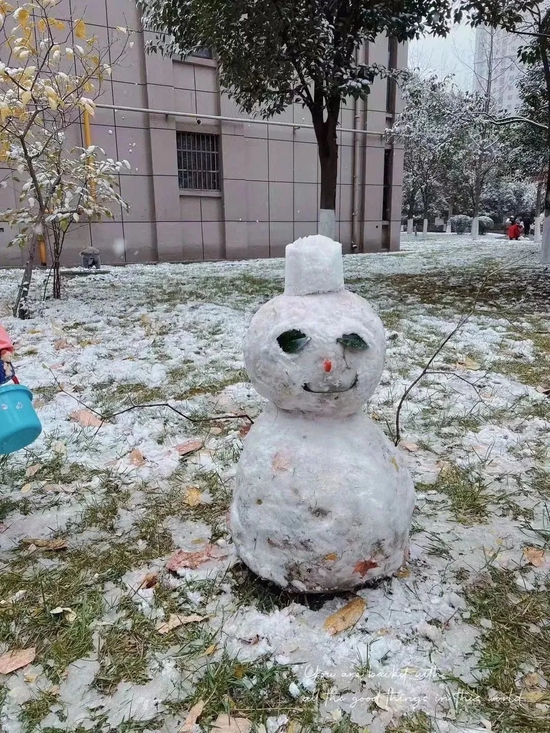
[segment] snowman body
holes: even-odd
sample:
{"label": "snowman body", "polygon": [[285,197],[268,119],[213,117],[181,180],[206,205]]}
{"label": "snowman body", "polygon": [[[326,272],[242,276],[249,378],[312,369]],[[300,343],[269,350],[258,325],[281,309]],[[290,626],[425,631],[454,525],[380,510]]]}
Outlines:
{"label": "snowman body", "polygon": [[378,383],[384,366],[385,334],[381,321],[366,301],[344,289],[341,246],[325,237],[308,237],[286,247],[286,292],[263,306],[254,317],[245,339],[245,362],[254,387],[271,402],[248,434],[238,467],[230,520],[235,546],[242,560],[260,576],[292,591],[315,592],[346,590],[395,572],[406,560],[414,500],[413,482],[396,449],[362,409]]}

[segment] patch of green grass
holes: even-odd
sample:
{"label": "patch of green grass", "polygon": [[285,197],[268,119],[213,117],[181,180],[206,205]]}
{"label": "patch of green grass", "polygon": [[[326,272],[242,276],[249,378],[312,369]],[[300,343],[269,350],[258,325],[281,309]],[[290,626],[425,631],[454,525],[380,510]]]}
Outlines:
{"label": "patch of green grass", "polygon": [[[249,378],[247,372],[243,369],[231,371],[224,367],[223,371],[224,375],[223,379],[217,379],[211,382],[206,380],[195,385],[182,392],[179,392],[173,395],[173,399],[179,401],[184,401],[196,396],[207,394],[216,395],[223,391],[227,387],[242,382],[248,382]],[[197,373],[197,377],[201,376]]]}
{"label": "patch of green grass", "polygon": [[410,716],[406,716],[402,718],[397,726],[391,726],[387,729],[387,733],[434,733],[434,728],[432,723],[428,717],[424,712],[418,712]]}
{"label": "patch of green grass", "polygon": [[534,473],[531,483],[532,489],[541,497],[550,499],[550,472],[538,469]]}
{"label": "patch of green grass", "polygon": [[[548,719],[546,711],[537,709],[534,701],[520,695],[522,688],[517,686],[517,679],[522,675],[521,666],[527,662],[532,663],[544,680],[550,680],[550,628],[547,623],[550,616],[550,588],[529,592],[521,590],[515,582],[517,575],[512,571],[490,567],[491,580],[465,589],[471,613],[471,622],[475,624],[484,619],[489,619],[492,625],[491,629],[482,628],[481,660],[479,667],[485,674],[481,682],[473,688],[465,688],[474,696],[480,696],[491,720],[498,724],[498,729],[510,733],[548,733]],[[491,700],[493,689],[499,694],[499,700]],[[541,701],[548,703],[549,698],[547,694]]]}
{"label": "patch of green grass", "polygon": [[125,613],[124,623],[110,627],[102,635],[99,658],[100,668],[94,682],[95,686],[104,694],[112,694],[121,680],[137,684],[144,684],[149,680],[148,667],[152,654],[156,651],[167,649],[173,641],[169,635],[164,636],[158,634],[153,623],[138,611],[131,599],[123,598],[118,608]]}
{"label": "patch of green grass", "polygon": [[452,466],[440,473],[434,485],[429,487],[448,496],[450,509],[457,521],[464,524],[481,523],[486,521],[489,515],[491,497],[487,492],[483,479],[480,475],[457,466]]}
{"label": "patch of green grass", "polygon": [[[8,601],[0,610],[0,640],[10,648],[23,648],[37,646],[37,662],[51,668],[51,675],[58,681],[62,673],[70,663],[87,655],[93,647],[92,625],[102,614],[102,592],[89,571],[76,572],[67,564],[45,570],[27,555],[22,557],[24,570],[4,570],[0,576],[0,597]],[[77,616],[72,623],[61,614],[52,615],[51,611],[58,607],[70,607]],[[8,600],[18,594],[15,600]]]}
{"label": "patch of green grass", "polygon": [[508,356],[495,362],[492,366],[492,371],[510,376],[523,383],[534,387],[541,386],[546,388],[550,386],[550,361],[548,357],[550,350],[550,334],[545,328],[545,332],[534,330],[528,332],[523,338],[533,343],[533,359],[529,360],[518,357]]}
{"label": "patch of green grass", "polygon": [[51,708],[57,701],[54,694],[46,692],[41,692],[37,697],[23,704],[20,716],[20,720],[23,725],[23,729],[25,733],[33,733],[38,730],[41,722],[48,714]]}
{"label": "patch of green grass", "polygon": [[296,680],[288,667],[260,659],[253,663],[241,662],[224,653],[220,659],[209,664],[198,681],[192,698],[176,708],[187,709],[189,705],[204,699],[206,703],[201,719],[202,723],[209,723],[221,713],[228,713],[249,718],[253,724],[264,723],[267,717],[284,714],[307,729],[313,726],[315,719],[315,704],[306,698],[296,700],[289,692],[289,684]]}

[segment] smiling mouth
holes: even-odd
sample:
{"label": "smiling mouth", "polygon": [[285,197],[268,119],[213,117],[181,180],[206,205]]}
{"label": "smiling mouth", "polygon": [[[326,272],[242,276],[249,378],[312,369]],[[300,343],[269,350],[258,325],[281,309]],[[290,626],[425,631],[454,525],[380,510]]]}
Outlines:
{"label": "smiling mouth", "polygon": [[352,384],[348,387],[336,387],[331,389],[319,390],[313,390],[306,382],[303,386],[304,391],[309,393],[320,394],[335,394],[344,393],[349,391],[356,387],[358,380],[357,374]]}

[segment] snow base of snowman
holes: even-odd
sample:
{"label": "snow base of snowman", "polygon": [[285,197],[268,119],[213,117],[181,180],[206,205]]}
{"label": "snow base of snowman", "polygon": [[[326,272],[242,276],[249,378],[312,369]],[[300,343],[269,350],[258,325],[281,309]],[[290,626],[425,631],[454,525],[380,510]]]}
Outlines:
{"label": "snow base of snowman", "polygon": [[344,591],[394,573],[406,562],[414,501],[413,482],[397,450],[361,408],[379,383],[384,365],[385,331],[379,318],[366,301],[344,289],[341,246],[323,236],[306,238],[286,247],[286,293],[268,302],[254,316],[245,340],[245,361],[253,386],[271,402],[248,434],[238,467],[230,520],[234,543],[241,559],[259,576],[289,590],[314,593]]}

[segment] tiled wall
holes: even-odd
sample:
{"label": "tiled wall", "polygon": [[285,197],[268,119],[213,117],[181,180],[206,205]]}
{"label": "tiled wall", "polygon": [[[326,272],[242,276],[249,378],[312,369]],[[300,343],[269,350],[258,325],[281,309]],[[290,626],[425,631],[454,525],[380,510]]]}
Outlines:
{"label": "tiled wall", "polygon": [[[128,214],[116,209],[114,221],[81,226],[71,232],[63,256],[67,264],[78,263],[78,252],[90,242],[101,250],[104,261],[112,263],[280,256],[293,239],[316,232],[320,176],[314,132],[299,125],[311,123],[308,111],[296,105],[275,119],[295,124],[295,128],[242,122],[195,120],[157,114],[98,109],[92,125],[93,143],[102,146],[109,156],[128,159],[133,169],[120,177],[122,197],[132,206]],[[126,26],[135,31],[135,44],[121,63],[116,64],[99,103],[241,118],[245,117],[228,97],[220,94],[214,61],[197,57],[185,63],[145,53],[146,34],[140,33],[138,12],[132,0],[63,0],[57,12],[58,17],[77,17],[87,8],[84,16],[91,31],[105,43],[114,36],[116,26]],[[354,148],[354,134],[341,131],[337,207],[337,232],[346,252],[352,250],[353,152],[357,154],[355,197],[355,241],[358,251],[373,251],[399,247],[402,167],[402,150],[395,149],[391,222],[382,223],[384,151],[387,142],[380,135],[359,135]],[[199,193],[179,190],[177,171],[176,131],[221,134],[222,191]],[[383,132],[391,122],[386,113],[386,81],[376,80],[365,109],[360,102],[356,112],[372,132]],[[368,48],[369,62],[387,63],[388,40],[382,39]],[[18,264],[23,256],[2,246],[11,233],[0,231],[0,264]],[[342,112],[341,125],[345,128],[357,127],[352,99]],[[0,207],[13,205],[14,191],[0,192]],[[71,132],[75,145],[82,145],[82,131],[76,126]],[[406,49],[400,47],[398,65],[406,66]],[[111,49],[113,59],[117,56],[117,43]]]}

